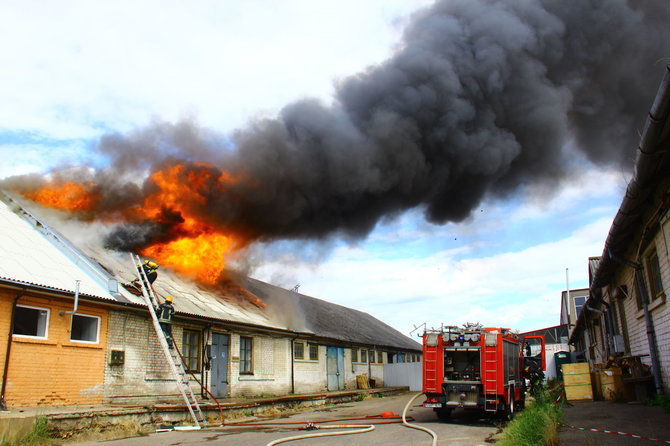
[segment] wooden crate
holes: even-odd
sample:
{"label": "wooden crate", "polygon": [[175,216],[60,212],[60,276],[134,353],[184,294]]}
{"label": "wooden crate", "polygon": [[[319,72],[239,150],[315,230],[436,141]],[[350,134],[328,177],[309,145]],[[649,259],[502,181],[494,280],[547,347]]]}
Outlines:
{"label": "wooden crate", "polygon": [[564,385],[567,401],[593,401],[594,397],[590,371],[588,363],[578,363],[574,364],[562,364],[562,369]]}
{"label": "wooden crate", "polygon": [[622,373],[621,369],[617,367],[606,369],[599,371],[602,395],[605,400],[614,401],[621,401],[625,400],[625,396]]}

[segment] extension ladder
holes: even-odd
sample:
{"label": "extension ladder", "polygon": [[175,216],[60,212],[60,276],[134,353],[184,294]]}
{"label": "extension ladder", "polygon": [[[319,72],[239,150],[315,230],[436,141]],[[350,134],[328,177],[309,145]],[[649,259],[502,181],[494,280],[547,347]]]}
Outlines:
{"label": "extension ladder", "polygon": [[[170,349],[162,329],[159,323],[155,310],[159,304],[153,288],[149,284],[148,279],[142,265],[141,259],[138,255],[131,253],[130,255],[133,266],[138,276],[138,282],[153,322],[154,328],[162,350],[178,385],[179,390],[195,424],[195,429],[208,425],[189,383],[189,377],[175,345],[173,349]],[[171,341],[175,344],[175,338]]]}

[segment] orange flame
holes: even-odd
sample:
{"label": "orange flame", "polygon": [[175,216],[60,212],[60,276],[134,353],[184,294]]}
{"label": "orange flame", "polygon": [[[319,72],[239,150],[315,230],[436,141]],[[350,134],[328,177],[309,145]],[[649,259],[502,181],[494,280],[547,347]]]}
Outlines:
{"label": "orange flame", "polygon": [[193,237],[185,237],[169,242],[161,244],[155,244],[144,249],[141,254],[155,259],[159,262],[189,276],[194,277],[200,281],[209,284],[214,284],[225,265],[225,254],[233,248],[234,242],[232,238],[218,233],[204,234]]}
{"label": "orange flame", "polygon": [[221,173],[205,163],[195,164],[195,169],[188,169],[183,165],[175,165],[152,174],[150,180],[158,190],[144,199],[140,212],[146,218],[157,218],[164,208],[179,212],[183,220],[172,228],[173,232],[180,235],[177,239],[164,243],[158,243],[144,249],[141,254],[156,259],[158,262],[207,284],[214,284],[218,280],[220,272],[224,269],[226,255],[245,244],[229,233],[213,227],[194,215],[193,206],[205,204],[205,199],[199,191],[204,188],[222,188],[234,181],[226,172]]}
{"label": "orange flame", "polygon": [[69,182],[52,181],[45,186],[33,192],[25,194],[26,198],[41,204],[46,207],[71,211],[84,211],[92,209],[97,199],[95,195],[89,192],[85,186],[77,183]]}
{"label": "orange flame", "polygon": [[[154,192],[147,196],[140,207],[131,206],[116,215],[131,221],[152,220],[160,220],[162,213],[167,210],[174,214],[181,216],[181,221],[175,222],[169,229],[174,238],[164,243],[157,243],[144,248],[140,254],[155,260],[160,264],[170,267],[203,283],[211,285],[216,284],[225,266],[227,255],[247,244],[244,239],[208,222],[196,212],[196,208],[201,210],[206,202],[205,193],[211,194],[221,191],[236,180],[229,174],[204,163],[199,163],[188,166],[177,164],[155,172],[149,177],[148,184]],[[26,197],[47,207],[80,212],[93,210],[99,201],[99,196],[92,192],[96,184],[59,181],[50,181],[47,185],[32,192],[24,193]],[[109,215],[103,215],[104,209],[100,209],[101,213],[95,217],[99,219],[107,219]]]}

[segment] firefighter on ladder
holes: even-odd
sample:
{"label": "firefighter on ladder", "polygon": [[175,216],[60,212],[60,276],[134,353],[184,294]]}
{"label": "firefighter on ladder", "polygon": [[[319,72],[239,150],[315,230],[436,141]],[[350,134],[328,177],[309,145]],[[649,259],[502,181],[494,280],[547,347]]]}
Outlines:
{"label": "firefighter on ladder", "polygon": [[[137,266],[138,270],[143,270],[146,276],[148,283],[144,282],[147,288],[151,287],[157,278],[157,274],[158,264],[154,262],[149,260],[145,260],[142,264]],[[138,279],[133,279],[132,283],[136,288],[141,289],[141,286]],[[141,273],[142,280],[145,280]]]}
{"label": "firefighter on ladder", "polygon": [[157,306],[155,310],[158,320],[167,342],[169,348],[173,348],[172,331],[172,318],[174,314],[174,307],[172,303],[173,299],[172,296],[167,296],[164,301],[164,302]]}

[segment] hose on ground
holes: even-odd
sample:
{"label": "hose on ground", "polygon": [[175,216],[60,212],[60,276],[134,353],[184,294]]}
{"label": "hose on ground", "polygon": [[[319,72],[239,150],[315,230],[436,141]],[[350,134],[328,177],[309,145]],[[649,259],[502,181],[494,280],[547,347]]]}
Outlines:
{"label": "hose on ground", "polygon": [[357,434],[368,432],[375,429],[375,425],[354,424],[356,425],[337,425],[319,426],[318,429],[354,429],[354,430],[331,432],[325,432],[306,434],[290,437],[275,440],[270,442],[265,446],[273,446],[282,443],[296,440],[329,436],[333,436]]}
{"label": "hose on ground", "polygon": [[426,432],[432,436],[432,446],[437,446],[437,434],[433,431],[425,427],[414,424],[407,422],[406,413],[412,402],[424,393],[418,393],[412,398],[408,401],[404,409],[402,414],[403,424],[408,427]]}

